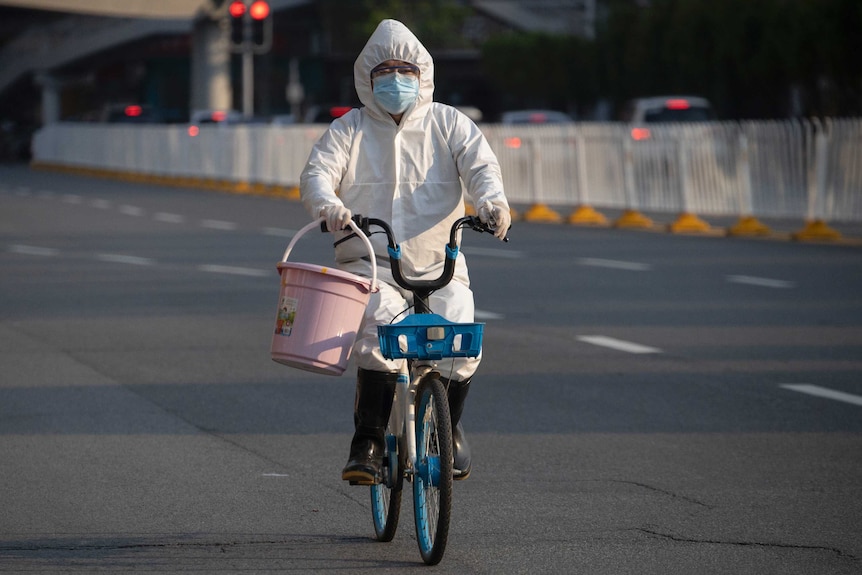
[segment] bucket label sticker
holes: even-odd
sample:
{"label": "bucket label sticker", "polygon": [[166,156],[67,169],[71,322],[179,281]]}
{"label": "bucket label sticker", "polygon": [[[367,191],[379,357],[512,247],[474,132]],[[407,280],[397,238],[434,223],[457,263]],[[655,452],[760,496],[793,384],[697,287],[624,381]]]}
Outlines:
{"label": "bucket label sticker", "polygon": [[281,300],[278,310],[275,332],[276,335],[290,336],[292,331],[296,315],[297,299],[285,296]]}

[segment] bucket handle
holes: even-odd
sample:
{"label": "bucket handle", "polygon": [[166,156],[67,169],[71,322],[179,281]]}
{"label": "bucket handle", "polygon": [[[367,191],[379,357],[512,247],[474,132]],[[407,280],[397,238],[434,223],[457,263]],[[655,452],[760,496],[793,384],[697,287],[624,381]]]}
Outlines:
{"label": "bucket handle", "polygon": [[[355,222],[351,220],[349,224],[358,237],[362,240],[368,250],[372,268],[371,288],[371,292],[378,292],[377,281],[377,263],[372,244],[365,234]],[[301,236],[313,229],[319,228],[321,223],[327,221],[322,217],[305,226],[295,234],[289,243],[284,253],[281,261],[286,262],[294,246]]]}

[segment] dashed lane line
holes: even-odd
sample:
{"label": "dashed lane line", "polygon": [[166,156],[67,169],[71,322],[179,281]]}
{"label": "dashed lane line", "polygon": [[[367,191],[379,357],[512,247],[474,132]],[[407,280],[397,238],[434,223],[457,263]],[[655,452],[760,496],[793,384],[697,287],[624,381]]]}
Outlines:
{"label": "dashed lane line", "polygon": [[644,354],[661,353],[662,349],[643,345],[627,341],[600,335],[586,335],[582,336],[577,336],[577,340],[587,343],[598,346],[635,354]]}
{"label": "dashed lane line", "polygon": [[154,214],[153,218],[157,221],[165,223],[180,224],[184,223],[186,219],[183,215],[171,213],[163,212],[159,212]]}
{"label": "dashed lane line", "polygon": [[727,282],[762,287],[781,289],[793,288],[795,284],[794,282],[782,280],[742,275],[728,275],[726,278]]}
{"label": "dashed lane line", "polygon": [[237,229],[237,224],[233,222],[221,220],[205,219],[200,222],[201,227],[218,230],[225,231],[232,231]]}
{"label": "dashed lane line", "polygon": [[474,312],[474,318],[477,320],[497,320],[504,319],[504,315],[493,312],[483,310],[476,309]]}
{"label": "dashed lane line", "polygon": [[299,231],[297,230],[289,229],[273,227],[264,227],[261,231],[264,235],[277,237],[281,237],[292,238]]}
{"label": "dashed lane line", "polygon": [[518,259],[524,256],[523,252],[515,250],[511,250],[492,248],[487,248],[470,246],[465,248],[461,248],[465,255],[469,256],[473,255],[509,259]]}
{"label": "dashed lane line", "polygon": [[275,275],[274,272],[264,270],[255,268],[249,268],[232,266],[204,264],[197,266],[197,269],[204,272],[255,277],[261,277]]}
{"label": "dashed lane line", "polygon": [[[203,264],[195,267],[200,271],[215,273],[245,276],[250,277],[263,277],[272,275],[275,273],[263,269],[220,265],[209,265]],[[92,255],[97,260],[110,263],[118,263],[142,266],[149,266],[158,264],[157,260],[149,258],[124,254],[100,253]],[[25,255],[51,257],[55,257],[60,255],[59,249],[17,244],[13,244],[8,247],[9,252]]]}
{"label": "dashed lane line", "polygon": [[122,214],[137,217],[142,217],[145,213],[144,209],[137,206],[129,205],[122,205],[118,207],[118,211]]}
{"label": "dashed lane line", "polygon": [[862,406],[862,396],[847,393],[809,384],[782,384],[780,387],[808,395],[830,399],[855,405]]}
{"label": "dashed lane line", "polygon": [[106,262],[145,266],[150,265],[154,265],[155,261],[149,258],[129,255],[119,254],[100,253],[96,255],[96,259]]}
{"label": "dashed lane line", "polygon": [[632,271],[647,271],[653,269],[650,264],[643,263],[622,261],[598,258],[579,258],[577,261],[578,264],[586,266],[599,267]]}
{"label": "dashed lane line", "polygon": [[50,257],[59,255],[59,250],[54,248],[49,248],[17,244],[15,244],[8,247],[10,252],[19,254]]}

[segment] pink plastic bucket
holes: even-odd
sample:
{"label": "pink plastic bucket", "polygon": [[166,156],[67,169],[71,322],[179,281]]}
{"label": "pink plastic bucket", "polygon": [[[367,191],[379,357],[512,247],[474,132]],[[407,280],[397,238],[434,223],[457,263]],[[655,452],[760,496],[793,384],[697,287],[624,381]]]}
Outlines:
{"label": "pink plastic bucket", "polygon": [[[281,262],[277,264],[281,279],[276,320],[271,346],[271,356],[274,361],[292,367],[321,374],[340,375],[345,371],[360,324],[371,293],[376,290],[376,264],[372,265],[373,275],[371,280],[343,271],[311,264],[286,262],[287,258],[299,237],[309,230],[320,226],[318,221],[310,224],[298,232],[291,241]],[[364,240],[374,263],[372,247],[366,236],[351,223],[359,236]]]}

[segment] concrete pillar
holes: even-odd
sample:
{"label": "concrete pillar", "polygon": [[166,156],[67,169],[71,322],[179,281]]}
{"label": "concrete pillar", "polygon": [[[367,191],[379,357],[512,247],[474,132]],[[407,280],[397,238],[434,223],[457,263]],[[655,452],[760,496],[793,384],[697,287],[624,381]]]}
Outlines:
{"label": "concrete pillar", "polygon": [[60,121],[61,114],[60,91],[61,86],[59,81],[47,72],[40,72],[35,77],[35,81],[41,88],[41,117],[43,126]]}
{"label": "concrete pillar", "polygon": [[195,22],[192,35],[191,90],[190,112],[197,110],[230,110],[233,106],[230,72],[231,56],[229,44],[229,29],[223,21],[203,18]]}

